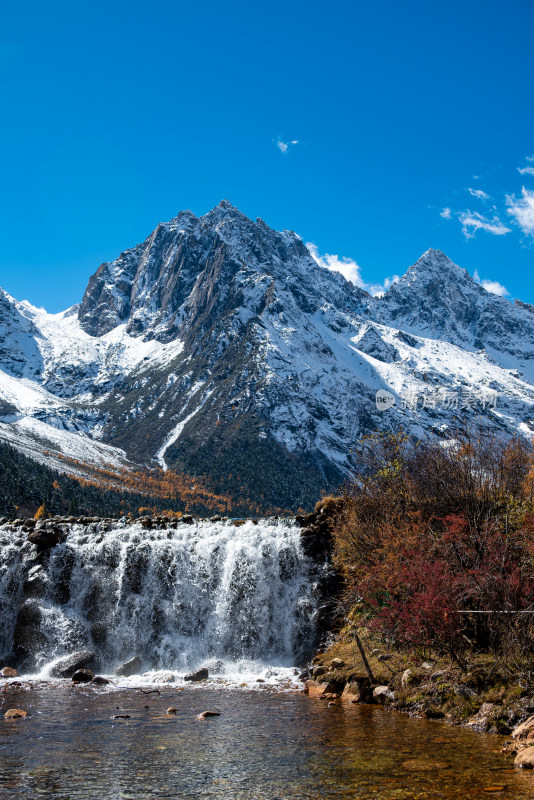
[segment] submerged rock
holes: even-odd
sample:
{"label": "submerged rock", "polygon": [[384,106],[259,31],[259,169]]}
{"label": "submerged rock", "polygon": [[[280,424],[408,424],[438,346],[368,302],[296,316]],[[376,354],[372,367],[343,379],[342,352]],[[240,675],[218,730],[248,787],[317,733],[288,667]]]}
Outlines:
{"label": "submerged rock", "polygon": [[213,717],[220,716],[220,712],[213,711],[207,710],[208,711],[201,712],[198,716],[197,714],[197,719],[201,720],[205,719],[209,717]]}
{"label": "submerged rock", "polygon": [[23,718],[28,716],[28,712],[21,709],[14,708],[12,709],[8,709],[4,714],[4,719],[14,719]]}
{"label": "submerged rock", "polygon": [[60,661],[51,669],[50,674],[53,677],[68,678],[73,676],[75,672],[90,664],[95,659],[95,654],[91,651],[81,651],[71,655]]}
{"label": "submerged rock", "polygon": [[405,760],[401,765],[404,770],[419,772],[427,772],[447,769],[448,764],[438,761],[433,761],[420,758]]}
{"label": "submerged rock", "polygon": [[91,683],[97,685],[106,685],[110,684],[110,680],[102,676],[96,675],[92,678]]}

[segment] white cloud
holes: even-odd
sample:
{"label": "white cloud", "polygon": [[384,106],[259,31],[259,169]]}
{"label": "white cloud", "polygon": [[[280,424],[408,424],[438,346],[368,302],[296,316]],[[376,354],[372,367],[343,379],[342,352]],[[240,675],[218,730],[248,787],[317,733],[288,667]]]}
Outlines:
{"label": "white cloud", "polygon": [[384,295],[392,285],[396,283],[400,280],[400,276],[395,275],[386,278],[382,284],[368,284],[363,287],[373,296],[376,297],[380,297]]}
{"label": "white cloud", "polygon": [[490,197],[487,193],[480,189],[474,189],[469,187],[467,190],[472,196],[478,199],[487,200],[491,199],[490,198]]}
{"label": "white cloud", "polygon": [[[528,165],[524,167],[518,167],[518,172],[522,175],[529,175],[534,176],[534,166]],[[533,165],[534,162],[534,156],[527,156],[526,161]]]}
{"label": "white cloud", "polygon": [[332,254],[320,254],[317,247],[314,243],[305,243],[311,255],[318,265],[327,269],[340,272],[344,277],[355,285],[367,291],[374,296],[382,296],[392,284],[399,280],[399,276],[395,275],[391,277],[386,278],[382,284],[369,284],[364,281],[361,276],[361,269],[355,260],[346,257],[342,257]]}
{"label": "white cloud", "polygon": [[512,231],[495,215],[491,220],[477,212],[466,210],[458,215],[459,220],[462,225],[462,232],[466,238],[473,238],[478,230],[483,230],[494,235],[504,235]]}
{"label": "white cloud", "polygon": [[447,219],[447,220],[452,218],[452,212],[450,208],[449,207],[445,207],[440,213],[441,218]]}
{"label": "white cloud", "polygon": [[506,203],[508,207],[508,213],[524,233],[534,236],[534,190],[530,191],[522,187],[522,195],[519,199],[514,195],[506,195]]}
{"label": "white cloud", "polygon": [[492,281],[487,279],[481,280],[479,274],[477,270],[475,270],[473,277],[485,289],[489,292],[503,297],[510,294],[507,289],[503,285],[496,281]]}
{"label": "white cloud", "polygon": [[503,297],[510,294],[508,290],[503,285],[496,281],[486,280],[481,281],[481,286],[489,292]]}
{"label": "white cloud", "polygon": [[285,142],[279,137],[275,141],[275,143],[278,148],[283,154],[287,154],[291,147],[298,144],[300,142],[297,140],[293,140]]}

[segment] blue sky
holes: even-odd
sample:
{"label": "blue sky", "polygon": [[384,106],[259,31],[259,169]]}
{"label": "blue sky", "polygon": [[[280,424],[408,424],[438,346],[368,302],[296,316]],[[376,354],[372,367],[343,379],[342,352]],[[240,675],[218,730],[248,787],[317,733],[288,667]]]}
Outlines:
{"label": "blue sky", "polygon": [[98,265],[145,238],[157,224],[188,208],[202,215],[225,197],[251,217],[261,216],[271,227],[292,229],[317,247],[317,253],[374,288],[402,272],[429,247],[439,248],[482,280],[502,284],[511,296],[534,302],[534,173],[533,34],[533,0],[420,2],[242,2],[116,1],[70,2],[19,0],[3,7],[0,40],[1,108],[0,285],[13,295],[56,312],[80,300],[88,278]]}

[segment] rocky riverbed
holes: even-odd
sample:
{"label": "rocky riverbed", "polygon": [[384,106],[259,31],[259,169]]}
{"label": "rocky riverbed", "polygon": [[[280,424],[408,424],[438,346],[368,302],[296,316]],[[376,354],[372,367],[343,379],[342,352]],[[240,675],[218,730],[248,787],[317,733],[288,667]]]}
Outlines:
{"label": "rocky riverbed", "polygon": [[[114,800],[119,797],[257,800],[355,800],[416,800],[432,798],[443,800],[478,800],[492,792],[517,800],[534,792],[533,772],[514,768],[511,756],[502,754],[503,737],[443,725],[432,720],[413,719],[406,715],[388,713],[379,705],[319,701],[301,693],[280,693],[214,689],[206,684],[187,687],[160,686],[158,693],[146,694],[132,688],[101,687],[62,680],[56,683],[7,683],[0,692],[1,711],[0,728],[0,795],[31,800],[40,795],[67,800]],[[26,716],[4,717],[6,709],[25,710]]]}

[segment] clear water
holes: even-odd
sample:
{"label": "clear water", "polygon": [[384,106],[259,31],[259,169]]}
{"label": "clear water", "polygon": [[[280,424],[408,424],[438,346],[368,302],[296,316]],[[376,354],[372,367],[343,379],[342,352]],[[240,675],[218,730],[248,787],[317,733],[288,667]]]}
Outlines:
{"label": "clear water", "polygon": [[[298,694],[193,687],[183,690],[160,688],[161,694],[148,695],[132,689],[110,690],[46,683],[37,685],[10,686],[1,691],[2,709],[19,706],[32,714],[28,719],[0,722],[0,798],[34,799],[41,796],[66,800],[102,800],[166,798],[213,798],[223,800],[348,800],[438,798],[465,800],[481,800],[489,787],[506,786],[498,795],[507,798],[534,797],[534,775],[513,768],[512,761],[500,754],[503,738],[448,726],[444,723],[417,720],[372,706],[333,705]],[[196,715],[207,709],[220,711],[222,716],[198,722]],[[179,709],[176,717],[164,714],[169,704]],[[112,715],[128,713],[130,720],[111,720]]]}

